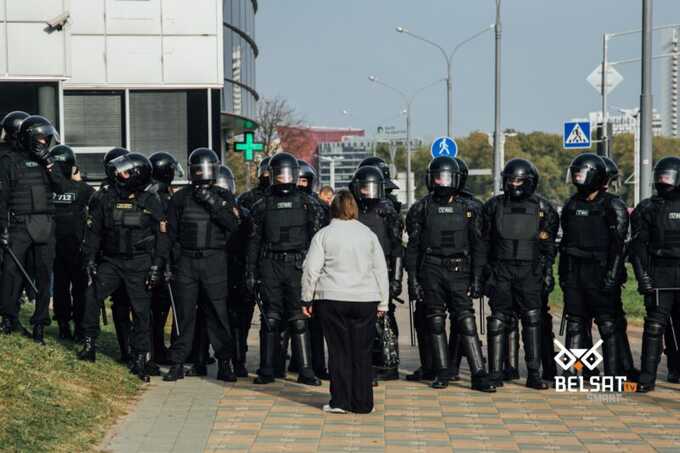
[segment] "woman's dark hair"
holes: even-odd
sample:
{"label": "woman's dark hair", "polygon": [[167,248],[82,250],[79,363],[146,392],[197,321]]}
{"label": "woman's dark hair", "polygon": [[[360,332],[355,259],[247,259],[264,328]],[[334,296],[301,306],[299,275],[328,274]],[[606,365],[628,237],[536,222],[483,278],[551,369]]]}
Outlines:
{"label": "woman's dark hair", "polygon": [[338,191],[333,198],[331,203],[330,210],[332,219],[349,220],[356,220],[358,217],[358,206],[353,195],[352,195],[350,191],[344,189]]}

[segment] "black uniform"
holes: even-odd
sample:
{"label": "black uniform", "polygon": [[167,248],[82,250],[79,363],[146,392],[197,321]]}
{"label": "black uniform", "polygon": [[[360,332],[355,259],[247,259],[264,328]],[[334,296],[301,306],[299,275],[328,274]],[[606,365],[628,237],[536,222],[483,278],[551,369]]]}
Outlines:
{"label": "black uniform", "polygon": [[314,377],[311,365],[309,336],[306,318],[302,312],[301,293],[302,264],[309,244],[313,235],[319,230],[323,218],[315,203],[305,194],[293,188],[287,194],[270,188],[264,197],[252,207],[254,227],[248,246],[246,269],[249,276],[257,275],[261,283],[259,289],[264,303],[265,331],[261,336],[262,344],[261,364],[258,373],[263,383],[272,381],[274,374],[275,360],[281,353],[280,349],[279,330],[289,323],[292,331],[293,349],[300,367],[300,375],[302,379]]}
{"label": "black uniform", "polygon": [[552,276],[552,265],[556,253],[555,240],[559,226],[558,213],[546,199],[534,194],[518,199],[504,194],[493,197],[485,203],[483,210],[485,237],[489,244],[489,255],[491,275],[489,280],[491,315],[488,319],[487,333],[489,353],[489,371],[496,384],[502,384],[504,361],[507,338],[506,334],[511,328],[515,314],[519,315],[523,328],[522,334],[529,377],[527,384],[537,388],[544,388],[544,384],[540,381],[542,305],[541,297],[547,275]]}
{"label": "black uniform", "polygon": [[680,158],[667,157],[657,163],[654,173],[655,184],[659,195],[641,201],[632,214],[632,237],[630,258],[638,281],[638,291],[645,296],[646,315],[645,319],[642,348],[641,369],[638,391],[646,392],[654,389],[658,364],[660,360],[663,334],[669,327],[669,317],[678,313],[680,304],[680,264],[680,181],[677,174],[680,169]]}
{"label": "black uniform", "polygon": [[266,194],[267,186],[258,185],[252,189],[239,195],[238,200],[238,204],[242,207],[251,210],[255,203],[262,199]]}
{"label": "black uniform", "polygon": [[[117,290],[124,288],[129,298],[133,316],[133,349],[136,355],[134,370],[142,380],[148,381],[146,358],[150,351],[151,303],[151,293],[148,288],[153,283],[152,276],[160,283],[161,272],[169,255],[170,243],[167,232],[167,224],[162,204],[157,194],[146,191],[129,192],[117,187],[112,187],[93,198],[89,210],[88,225],[83,246],[85,261],[91,269],[96,262],[96,275],[90,274],[91,283],[86,293],[86,307],[83,328],[85,336],[85,347],[80,356],[85,360],[94,360],[94,341],[99,333],[99,312],[102,301]],[[112,161],[129,157],[132,153]]]}
{"label": "black uniform", "polygon": [[[237,230],[239,221],[234,212],[235,201],[231,193],[224,189],[214,186],[201,189],[191,186],[186,186],[178,191],[172,198],[168,211],[168,222],[172,238],[178,242],[181,250],[176,267],[175,293],[180,327],[180,334],[173,343],[170,349],[170,359],[173,364],[180,365],[186,361],[191,350],[196,318],[196,307],[198,303],[206,302],[210,305],[202,307],[206,317],[207,332],[217,358],[221,361],[231,360],[233,347],[231,331],[227,309],[227,244],[232,233]],[[205,291],[206,300],[199,298],[201,288]],[[208,195],[196,194],[201,190],[206,191]]]}
{"label": "black uniform", "polygon": [[69,321],[74,320],[76,338],[82,338],[82,323],[85,305],[85,292],[87,285],[87,277],[83,271],[81,245],[84,238],[87,208],[90,198],[94,192],[93,188],[83,181],[65,181],[64,194],[54,194],[53,199],[56,210],[56,256],[54,264],[53,308],[54,312],[54,319],[61,325],[68,325]]}
{"label": "black uniform", "polygon": [[[46,167],[46,162],[40,162],[26,151],[13,150],[2,156],[0,163],[0,231],[9,231],[9,245],[25,269],[29,255],[33,260],[33,269],[39,293],[37,299],[34,313],[30,321],[34,328],[34,338],[42,342],[42,329],[49,324],[50,275],[53,267],[55,251],[55,231],[53,193],[60,194],[64,192],[65,177],[57,166]],[[0,311],[5,321],[14,325],[19,316],[19,295],[24,286],[24,277],[13,260],[6,255],[3,264],[1,289],[2,298]]]}

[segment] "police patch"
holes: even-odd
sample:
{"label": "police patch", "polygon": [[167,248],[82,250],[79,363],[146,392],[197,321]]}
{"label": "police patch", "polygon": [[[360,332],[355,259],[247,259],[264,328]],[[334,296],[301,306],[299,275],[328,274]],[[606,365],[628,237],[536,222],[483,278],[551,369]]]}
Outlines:
{"label": "police patch", "polygon": [[438,207],[438,214],[453,214],[454,212],[454,208],[452,207]]}
{"label": "police patch", "polygon": [[31,161],[27,160],[26,162],[25,160],[25,166],[30,168],[34,168],[39,166],[39,164],[33,161]]}
{"label": "police patch", "polygon": [[589,215],[589,211],[587,210],[578,209],[576,210],[575,211],[575,215],[578,216],[582,217],[586,217]]}
{"label": "police patch", "polygon": [[53,196],[53,202],[59,204],[71,204],[75,201],[77,196],[76,193],[71,192],[69,193],[58,194],[54,193]]}
{"label": "police patch", "polygon": [[671,220],[680,220],[680,212],[669,212],[668,215],[668,219]]}
{"label": "police patch", "polygon": [[115,209],[132,209],[133,205],[132,203],[116,203],[115,207],[117,208]]}
{"label": "police patch", "polygon": [[279,202],[276,204],[276,208],[279,209],[290,209],[293,207],[293,203],[291,202]]}

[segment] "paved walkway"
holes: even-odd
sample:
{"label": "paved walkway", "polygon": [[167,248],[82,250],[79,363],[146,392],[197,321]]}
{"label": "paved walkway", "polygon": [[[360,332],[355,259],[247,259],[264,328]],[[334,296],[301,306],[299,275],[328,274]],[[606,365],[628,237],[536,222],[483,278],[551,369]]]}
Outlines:
{"label": "paved walkway", "polygon": [[[470,391],[468,376],[443,391],[432,390],[424,383],[411,383],[403,380],[383,383],[375,391],[376,411],[369,415],[328,415],[319,410],[328,400],[328,384],[318,388],[298,385],[291,374],[289,378],[268,386],[254,386],[251,379],[228,385],[211,379],[187,378],[176,383],[164,383],[158,378],[154,379],[134,410],[116,426],[103,446],[106,451],[133,453],[252,451],[257,452],[295,451],[351,452],[552,451],[655,451],[680,452],[680,385],[670,385],[660,379],[657,391],[647,395],[625,393],[600,395],[558,393],[551,389],[541,392],[526,389],[521,383],[507,385],[493,395]],[[408,339],[405,331],[402,340],[402,370],[411,370],[417,367],[416,351],[405,343]],[[257,368],[257,325],[251,336],[250,369]],[[638,331],[634,335],[633,344],[639,350]],[[407,319],[400,319],[400,326],[408,326]],[[215,370],[213,366],[209,374],[214,378]]]}

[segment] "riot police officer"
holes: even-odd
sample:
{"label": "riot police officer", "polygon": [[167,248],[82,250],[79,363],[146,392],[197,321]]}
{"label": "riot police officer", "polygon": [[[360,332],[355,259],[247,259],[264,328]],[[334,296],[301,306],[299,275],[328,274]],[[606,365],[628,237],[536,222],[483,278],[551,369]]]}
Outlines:
{"label": "riot police officer", "polygon": [[483,226],[480,206],[466,197],[459,196],[461,177],[459,166],[455,159],[443,155],[432,160],[428,166],[427,185],[430,193],[412,206],[407,216],[407,228],[409,239],[407,250],[407,263],[409,290],[417,298],[424,301],[427,324],[431,338],[433,366],[436,375],[431,387],[438,389],[447,388],[450,375],[448,347],[445,325],[447,309],[456,323],[456,329],[461,337],[461,345],[470,365],[473,389],[492,393],[496,390],[485,369],[481,346],[478,336],[472,299],[482,297],[482,272],[486,262],[486,246],[482,240]]}
{"label": "riot police officer", "polygon": [[[627,322],[623,305],[622,294],[622,285],[627,281],[628,277],[625,265],[621,265],[619,269],[621,274],[617,279],[618,285],[612,294],[615,304],[617,312],[616,323],[616,332],[617,350],[620,355],[620,361],[622,372],[631,380],[636,381],[639,377],[639,369],[635,368],[633,357],[627,334]],[[617,165],[612,159],[605,156],[601,156],[606,165],[607,180],[604,189],[613,195],[618,196],[618,192],[621,182],[621,176]],[[624,247],[624,262],[627,258],[629,244],[628,241]],[[592,335],[588,338],[590,346],[586,343],[585,347],[592,348]],[[672,368],[669,364],[669,373]]]}
{"label": "riot police officer", "polygon": [[[181,165],[174,156],[166,152],[156,152],[148,156],[152,166],[152,176],[153,184],[149,190],[157,194],[161,201],[166,214],[173,192],[172,184],[176,176],[182,178],[184,177],[184,171]],[[171,304],[169,289],[166,283],[154,289],[152,296],[152,326],[151,330],[152,340],[152,360],[157,364],[168,364],[167,349],[165,345],[165,327]],[[169,261],[166,265],[164,275],[167,284],[172,275]]]}
{"label": "riot police officer", "polygon": [[595,318],[603,343],[605,375],[616,376],[622,373],[616,331],[616,320],[621,314],[614,295],[621,286],[621,268],[624,264],[624,245],[628,234],[629,220],[625,203],[618,197],[605,191],[604,187],[607,182],[606,164],[598,155],[585,153],[575,157],[570,166],[570,175],[577,192],[568,199],[563,208],[561,219],[563,234],[560,248],[561,256],[559,272],[567,319],[567,332],[565,344],[568,349],[583,348],[584,328],[591,318]]}
{"label": "riot police officer", "polygon": [[274,381],[275,361],[280,354],[279,330],[285,328],[286,323],[290,325],[293,351],[299,366],[298,382],[310,385],[321,385],[313,372],[310,355],[310,340],[307,320],[302,312],[301,291],[302,264],[311,239],[320,227],[322,216],[312,200],[296,188],[299,171],[299,164],[293,155],[283,152],[273,156],[269,163],[272,181],[272,185],[263,198],[253,206],[252,212],[254,227],[248,246],[246,265],[246,282],[250,292],[255,293],[258,276],[261,281],[259,289],[264,303],[261,363],[255,383],[266,384]]}
{"label": "riot police officer", "polygon": [[271,182],[271,175],[269,165],[271,157],[265,157],[260,163],[257,170],[258,185],[252,189],[240,195],[238,199],[239,205],[250,210],[255,203],[264,197],[266,191],[269,187]]}
{"label": "riot police officer", "polygon": [[[398,201],[397,197],[393,194],[394,190],[398,190],[399,186],[392,180],[391,175],[390,166],[381,158],[375,156],[366,158],[359,163],[359,168],[366,166],[373,166],[378,168],[383,173],[384,181],[384,186],[385,196],[392,204],[397,213],[401,213],[402,203]],[[403,232],[403,225],[402,230]]]}
{"label": "riot police officer", "polygon": [[87,205],[94,191],[92,187],[81,180],[73,150],[68,145],[57,145],[49,152],[61,169],[65,179],[64,194],[54,194],[53,199],[56,210],[55,218],[56,228],[56,251],[54,265],[53,307],[54,317],[59,327],[59,339],[74,339],[70,324],[71,320],[74,324],[75,338],[82,339],[82,322],[85,305],[85,292],[87,285],[87,277],[82,271],[83,267],[81,251],[81,244],[84,237]]}
{"label": "riot police officer", "polygon": [[637,391],[644,393],[654,390],[658,365],[662,350],[662,340],[665,330],[669,328],[669,316],[678,312],[680,303],[680,294],[677,290],[680,285],[680,158],[674,156],[661,159],[654,168],[654,184],[658,194],[640,202],[632,214],[632,235],[630,259],[638,282],[638,291],[645,296],[646,312],[642,343],[641,372]]}
{"label": "riot police officer", "polygon": [[32,337],[36,342],[44,343],[44,327],[50,325],[49,308],[49,288],[55,250],[53,192],[60,194],[64,192],[65,179],[60,169],[54,165],[54,160],[49,152],[52,144],[59,141],[59,136],[55,128],[46,118],[37,115],[28,117],[22,121],[18,134],[18,148],[3,155],[0,164],[0,243],[16,255],[18,263],[6,255],[3,263],[1,291],[2,295],[0,311],[3,318],[0,328],[6,335],[16,329],[19,312],[19,297],[24,285],[25,275],[21,272],[19,264],[25,269],[28,256],[32,257],[38,292],[34,313],[30,321],[33,327]]}
{"label": "riot police officer", "polygon": [[[351,181],[350,187],[359,207],[359,221],[370,228],[376,235],[381,245],[390,274],[390,296],[393,300],[401,295],[403,272],[403,249],[399,215],[391,203],[385,199],[384,188],[384,178],[380,169],[373,166],[364,166],[358,168]],[[395,316],[395,307],[392,301],[385,317],[378,318],[376,343],[377,347],[373,359],[376,378],[380,380],[398,380],[399,351],[398,342],[398,328]],[[392,336],[388,338],[384,337],[385,331],[389,332]]]}
{"label": "riot police officer", "polygon": [[5,115],[0,122],[0,157],[5,154],[13,150],[18,149],[18,135],[21,124],[24,120],[30,116],[28,113],[21,111],[12,111]]}
{"label": "riot police officer", "polygon": [[[239,221],[235,199],[229,191],[215,185],[219,164],[218,156],[212,149],[198,148],[189,155],[189,177],[192,185],[181,188],[173,197],[168,210],[168,221],[171,237],[176,239],[181,249],[179,260],[176,264],[176,300],[180,333],[169,350],[172,366],[163,380],[174,381],[184,377],[184,363],[189,355],[193,338],[197,304],[210,304],[203,309],[208,335],[218,361],[217,379],[230,382],[236,381],[232,363],[233,342],[226,302],[228,286],[226,270],[227,266],[227,244],[232,233],[237,230]],[[198,297],[202,288],[205,294],[205,300]]]}
{"label": "riot police officer", "polygon": [[170,243],[167,232],[168,228],[162,204],[157,194],[146,190],[151,182],[152,166],[146,157],[137,153],[129,153],[112,160],[107,164],[107,173],[113,177],[115,184],[90,206],[83,249],[85,267],[88,277],[85,314],[83,322],[84,345],[79,354],[79,360],[96,361],[96,339],[99,333],[99,311],[102,302],[117,289],[125,287],[133,312],[133,348],[135,355],[133,371],[143,382],[148,382],[147,355],[150,351],[151,301],[150,290],[161,283],[164,266],[169,254]]}
{"label": "riot police officer", "polygon": [[484,225],[484,236],[489,246],[489,268],[491,272],[488,283],[492,314],[487,319],[487,331],[489,372],[496,387],[503,385],[504,355],[506,351],[507,331],[512,322],[513,316],[518,315],[522,322],[522,335],[528,372],[526,387],[545,390],[548,386],[542,381],[540,372],[541,358],[541,328],[542,322],[541,291],[550,291],[554,285],[552,266],[556,252],[555,243],[559,222],[557,213],[551,204],[535,192],[539,179],[538,171],[530,161],[516,158],[507,162],[502,173],[504,193],[488,200],[483,207]]}

